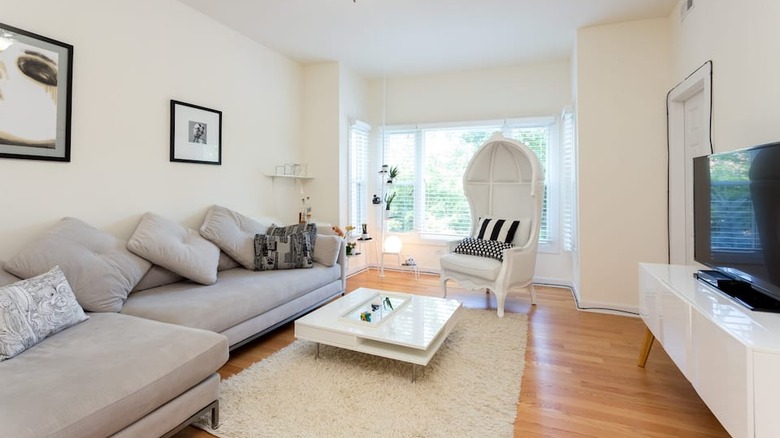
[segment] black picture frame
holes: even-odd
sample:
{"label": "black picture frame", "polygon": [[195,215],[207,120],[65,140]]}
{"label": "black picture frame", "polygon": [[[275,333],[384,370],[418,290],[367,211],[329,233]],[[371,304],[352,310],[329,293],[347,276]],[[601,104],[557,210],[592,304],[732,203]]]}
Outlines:
{"label": "black picture frame", "polygon": [[0,22],[0,158],[28,159],[69,162],[71,153],[71,125],[72,103],[73,49],[72,45],[17,28]]}
{"label": "black picture frame", "polygon": [[178,162],[221,165],[222,149],[222,111],[216,110],[175,100],[170,100],[170,162]]}

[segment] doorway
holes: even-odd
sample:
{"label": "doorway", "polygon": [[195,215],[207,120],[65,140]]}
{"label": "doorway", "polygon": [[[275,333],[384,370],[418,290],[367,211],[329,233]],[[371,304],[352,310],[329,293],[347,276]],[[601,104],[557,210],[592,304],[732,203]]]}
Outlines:
{"label": "doorway", "polygon": [[668,186],[669,190],[668,213],[669,260],[671,264],[694,264],[693,206],[692,158],[712,153],[711,135],[712,87],[712,62],[707,62],[669,92],[667,98],[668,116],[669,152]]}

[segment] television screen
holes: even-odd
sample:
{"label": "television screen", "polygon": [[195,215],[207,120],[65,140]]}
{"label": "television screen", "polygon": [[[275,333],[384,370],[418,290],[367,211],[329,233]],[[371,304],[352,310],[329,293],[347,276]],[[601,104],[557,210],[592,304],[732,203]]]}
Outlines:
{"label": "television screen", "polygon": [[696,261],[738,280],[746,281],[762,292],[780,299],[780,142],[747,149],[694,158],[694,251]]}

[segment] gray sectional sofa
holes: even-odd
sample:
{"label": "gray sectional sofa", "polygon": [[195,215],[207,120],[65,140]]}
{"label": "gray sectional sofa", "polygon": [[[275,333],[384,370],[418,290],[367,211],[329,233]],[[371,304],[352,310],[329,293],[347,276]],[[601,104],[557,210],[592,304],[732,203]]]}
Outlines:
{"label": "gray sectional sofa", "polygon": [[[219,248],[216,253],[189,230],[158,217],[144,215],[129,242],[106,236],[75,219],[65,218],[39,240],[0,267],[0,410],[4,417],[3,435],[17,437],[149,437],[170,435],[209,411],[213,424],[218,423],[219,368],[227,361],[230,349],[236,348],[343,294],[346,286],[345,241],[336,236],[318,235],[311,268],[258,271],[246,267],[254,234],[270,231],[268,226],[216,205],[210,209],[198,234]],[[31,278],[54,265],[61,266],[72,292],[88,319],[48,336],[13,357],[2,360],[4,290],[25,278]],[[151,248],[139,249],[131,244],[139,236],[155,242],[168,239],[143,233],[143,229],[177,236],[173,243],[153,244]],[[123,248],[133,248],[166,267],[129,252]],[[127,291],[123,294],[114,290],[119,285]]]}

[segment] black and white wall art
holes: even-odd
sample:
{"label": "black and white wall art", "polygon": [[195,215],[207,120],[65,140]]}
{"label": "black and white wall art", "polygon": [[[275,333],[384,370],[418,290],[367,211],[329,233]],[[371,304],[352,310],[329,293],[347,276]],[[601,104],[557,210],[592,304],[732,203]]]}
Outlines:
{"label": "black and white wall art", "polygon": [[0,157],[60,161],[70,161],[71,107],[73,60],[73,46],[8,25],[0,23]]}
{"label": "black and white wall art", "polygon": [[171,99],[171,115],[170,162],[180,162],[210,164],[221,165],[221,135],[222,115],[221,111],[211,109]]}

